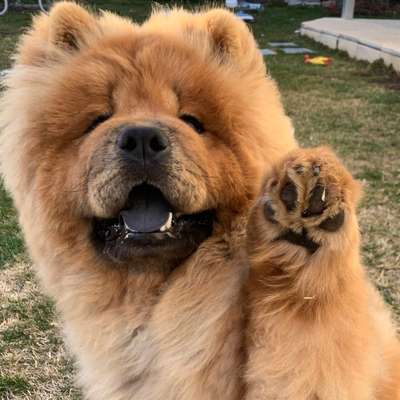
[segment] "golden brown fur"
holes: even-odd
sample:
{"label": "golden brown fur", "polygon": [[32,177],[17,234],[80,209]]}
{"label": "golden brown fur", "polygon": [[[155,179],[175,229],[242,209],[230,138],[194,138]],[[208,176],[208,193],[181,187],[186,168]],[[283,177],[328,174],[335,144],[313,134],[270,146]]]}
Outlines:
{"label": "golden brown fur", "polygon": [[[318,223],[346,207],[345,227],[333,233],[314,234],[321,247],[314,255],[286,241],[270,243],[279,228],[261,216],[262,200],[256,201],[265,174],[277,174],[276,180],[286,180],[285,154],[297,148],[291,124],[283,110],[275,83],[266,75],[264,63],[248,28],[225,10],[211,10],[192,14],[182,10],[158,11],[141,27],[107,12],[96,17],[73,3],[60,2],[48,14],[35,18],[32,29],[21,39],[12,71],[5,80],[6,90],[0,103],[1,167],[8,190],[12,193],[27,243],[44,286],[55,301],[65,323],[66,339],[80,366],[79,381],[88,400],[201,399],[394,400],[399,398],[399,352],[393,328],[379,298],[365,279],[359,263],[357,223],[354,214],[358,186],[327,149],[295,150],[302,164],[318,157],[325,173],[327,162],[338,192],[345,191],[343,201],[333,201]],[[172,143],[171,161],[156,179],[167,198],[181,213],[190,214],[212,208],[217,213],[212,234],[194,251],[178,260],[172,252],[120,262],[101,256],[89,240],[92,218],[110,218],[124,206],[131,187],[137,183],[114,153],[115,131],[124,124],[159,127]],[[198,135],[178,118],[179,114],[194,114],[204,122],[205,135]],[[289,215],[280,207],[278,223],[299,228],[299,215]],[[112,116],[89,133],[84,133],[94,119],[105,112]],[[252,263],[249,282],[247,256]],[[307,182],[296,182],[299,191]],[[248,215],[254,203],[249,225]]]}
{"label": "golden brown fur", "polygon": [[[358,226],[355,211],[360,192],[359,186],[332,153],[326,148],[296,150],[288,154],[268,178],[262,195],[249,220],[248,250],[252,267],[248,286],[250,318],[247,330],[248,360],[247,367],[248,393],[246,398],[253,400],[317,400],[400,399],[400,354],[398,342],[390,317],[376,291],[368,281],[360,263]],[[320,244],[320,248],[312,255],[306,248],[275,240],[287,227],[299,232],[305,226],[310,237]],[[326,188],[326,207],[322,214],[304,217],[304,210],[310,207],[312,190],[319,185]],[[294,182],[298,195],[295,209],[288,212],[281,197],[282,189],[289,181]],[[344,222],[337,230],[329,231],[320,228],[322,222],[336,215],[344,209]],[[266,223],[262,206],[266,201],[271,203],[275,212],[271,220]],[[317,166],[317,172],[312,171]]]}

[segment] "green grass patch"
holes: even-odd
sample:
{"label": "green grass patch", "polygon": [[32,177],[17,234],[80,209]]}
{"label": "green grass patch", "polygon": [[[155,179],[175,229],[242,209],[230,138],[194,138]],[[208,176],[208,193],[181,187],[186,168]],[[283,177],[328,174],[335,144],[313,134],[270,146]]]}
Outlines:
{"label": "green grass patch", "polygon": [[45,297],[44,297],[39,301],[34,303],[31,308],[32,316],[33,321],[37,329],[43,331],[47,331],[53,328],[53,319],[55,314],[54,305],[52,301]]}
{"label": "green grass patch", "polygon": [[7,328],[2,332],[1,336],[3,341],[7,344],[16,344],[20,346],[27,346],[32,344],[31,336],[26,333],[30,331],[29,326],[29,322],[24,323],[19,323]]}
{"label": "green grass patch", "polygon": [[1,398],[7,399],[11,395],[22,395],[27,392],[30,388],[29,383],[23,378],[19,376],[4,376],[0,375],[0,394]]}
{"label": "green grass patch", "polygon": [[23,252],[24,248],[22,236],[19,227],[18,227],[16,214],[11,201],[0,181],[0,254],[0,270],[6,263],[10,263],[15,260],[17,256]]}

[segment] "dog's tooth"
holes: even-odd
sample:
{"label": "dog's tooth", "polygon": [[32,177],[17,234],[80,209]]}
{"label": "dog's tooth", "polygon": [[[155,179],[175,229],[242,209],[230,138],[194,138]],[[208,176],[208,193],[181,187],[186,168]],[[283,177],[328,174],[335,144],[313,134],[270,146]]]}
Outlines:
{"label": "dog's tooth", "polygon": [[170,229],[172,225],[173,214],[170,212],[168,216],[168,218],[166,222],[160,229],[161,232],[165,232],[165,231]]}

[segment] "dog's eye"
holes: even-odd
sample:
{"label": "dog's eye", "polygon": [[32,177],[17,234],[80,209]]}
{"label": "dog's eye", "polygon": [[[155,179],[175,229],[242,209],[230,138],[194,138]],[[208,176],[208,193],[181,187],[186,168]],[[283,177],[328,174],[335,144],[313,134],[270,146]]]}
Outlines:
{"label": "dog's eye", "polygon": [[85,131],[85,134],[90,132],[93,130],[98,126],[107,120],[111,117],[111,113],[105,113],[98,115],[91,123],[87,128]]}
{"label": "dog's eye", "polygon": [[201,121],[200,121],[195,117],[191,115],[187,114],[184,114],[180,116],[180,119],[190,126],[198,133],[203,133],[205,130],[204,126]]}

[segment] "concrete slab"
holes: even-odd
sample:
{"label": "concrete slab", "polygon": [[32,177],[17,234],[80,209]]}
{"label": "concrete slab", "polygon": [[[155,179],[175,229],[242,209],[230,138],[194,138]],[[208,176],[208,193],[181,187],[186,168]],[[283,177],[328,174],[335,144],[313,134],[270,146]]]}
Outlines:
{"label": "concrete slab", "polygon": [[300,48],[296,47],[298,48],[284,48],[280,49],[282,51],[286,54],[307,54],[316,53],[312,50],[307,48]]}
{"label": "concrete slab", "polygon": [[296,43],[290,42],[269,42],[268,44],[272,47],[296,47],[297,45]]}
{"label": "concrete slab", "polygon": [[301,34],[309,37],[331,48],[343,50],[347,52],[351,57],[372,62],[378,59],[382,58],[387,65],[392,65],[396,70],[400,71],[400,20],[357,19],[327,18],[322,18],[316,20],[304,22],[300,30]]}
{"label": "concrete slab", "polygon": [[267,49],[260,49],[262,55],[266,56],[275,55],[276,55],[276,52],[272,50],[265,48]]}

